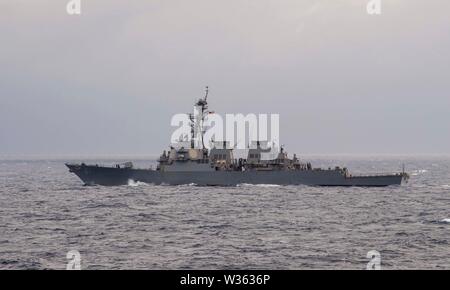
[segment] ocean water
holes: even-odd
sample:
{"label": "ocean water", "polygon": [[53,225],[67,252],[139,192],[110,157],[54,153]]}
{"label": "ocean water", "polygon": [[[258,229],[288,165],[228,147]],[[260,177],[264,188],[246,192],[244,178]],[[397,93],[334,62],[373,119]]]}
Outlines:
{"label": "ocean water", "polygon": [[[81,269],[365,269],[368,262],[367,253],[372,250],[380,252],[382,269],[450,269],[450,157],[373,156],[369,157],[345,156],[320,156],[307,158],[316,166],[347,166],[352,173],[401,171],[403,162],[411,176],[407,185],[382,188],[328,188],[301,186],[242,185],[235,187],[160,186],[138,183],[117,187],[85,186],[64,167],[64,160],[0,160],[0,269],[65,269],[68,262],[66,255],[69,250],[79,250]],[[134,160],[136,166],[149,167],[154,161]],[[113,160],[92,160],[88,163],[112,164]]]}

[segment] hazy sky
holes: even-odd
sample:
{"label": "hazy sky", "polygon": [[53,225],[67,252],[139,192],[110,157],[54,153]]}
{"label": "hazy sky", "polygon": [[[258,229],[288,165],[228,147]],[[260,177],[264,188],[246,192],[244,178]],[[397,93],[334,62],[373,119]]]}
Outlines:
{"label": "hazy sky", "polygon": [[205,84],[210,86],[210,108],[219,113],[280,113],[281,143],[286,144],[289,152],[310,153],[450,153],[450,0],[382,0],[382,15],[376,16],[366,14],[366,0],[82,0],[82,15],[68,16],[65,7],[69,0],[0,0],[0,156],[23,155],[60,155],[157,154],[168,146],[173,129],[170,125],[172,114],[190,111],[195,99],[202,96]]}

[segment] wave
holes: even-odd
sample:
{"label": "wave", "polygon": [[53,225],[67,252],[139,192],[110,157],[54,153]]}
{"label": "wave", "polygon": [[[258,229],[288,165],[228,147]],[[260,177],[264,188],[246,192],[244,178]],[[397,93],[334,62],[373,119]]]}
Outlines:
{"label": "wave", "polygon": [[446,218],[440,221],[443,223],[450,223],[450,218]]}
{"label": "wave", "polygon": [[240,183],[242,184],[237,184],[237,187],[261,187],[266,188],[275,187],[279,187],[282,185],[274,184],[256,184]]}
{"label": "wave", "polygon": [[148,185],[147,183],[139,181],[134,181],[133,179],[129,179],[128,182],[128,186],[136,187],[139,186]]}
{"label": "wave", "polygon": [[413,176],[415,176],[426,173],[429,171],[425,169],[420,169],[418,170],[413,170],[411,174]]}

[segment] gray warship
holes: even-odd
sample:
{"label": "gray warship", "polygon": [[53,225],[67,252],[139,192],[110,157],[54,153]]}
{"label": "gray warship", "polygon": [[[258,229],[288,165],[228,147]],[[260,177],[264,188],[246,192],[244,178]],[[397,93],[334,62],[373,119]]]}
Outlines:
{"label": "gray warship", "polygon": [[[346,168],[337,167],[325,169],[315,168],[308,162],[301,162],[295,154],[290,158],[282,146],[275,159],[266,160],[260,157],[269,150],[258,141],[252,148],[248,149],[247,158],[234,158],[234,149],[226,142],[215,142],[214,147],[206,149],[203,140],[204,129],[201,130],[201,146],[195,146],[194,141],[194,130],[197,120],[191,117],[191,141],[190,146],[176,148],[171,146],[168,152],[164,151],[157,161],[158,165],[155,170],[151,168],[145,169],[135,168],[131,162],[127,162],[111,166],[91,165],[84,163],[65,163],[69,170],[80,178],[85,185],[95,185],[110,186],[125,185],[136,182],[140,182],[158,185],[176,185],[191,184],[201,186],[235,186],[241,184],[305,185],[312,186],[346,186],[379,187],[398,185],[407,180],[409,176],[405,171],[396,173],[367,175],[351,175]],[[203,123],[204,119],[208,113],[208,89],[205,96],[197,101],[195,105],[199,110],[201,118],[199,121]]]}

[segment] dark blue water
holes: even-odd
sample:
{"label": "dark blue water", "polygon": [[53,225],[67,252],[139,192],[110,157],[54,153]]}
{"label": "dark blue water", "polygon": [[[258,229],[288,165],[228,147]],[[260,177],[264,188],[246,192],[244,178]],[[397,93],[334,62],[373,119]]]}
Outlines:
{"label": "dark blue water", "polygon": [[[66,254],[69,250],[78,250],[81,254],[81,268],[86,269],[239,269],[247,268],[268,269],[366,269],[368,250],[378,250],[381,255],[382,269],[423,269],[450,268],[450,219],[450,198],[450,157],[309,157],[314,166],[347,166],[352,173],[400,171],[403,162],[412,177],[407,185],[382,188],[327,188],[300,186],[255,186],[245,185],[234,187],[157,186],[144,184],[115,187],[86,187],[63,166],[65,160],[47,161],[0,161],[0,269],[65,269],[67,263]],[[148,168],[152,162],[138,159],[134,164]],[[96,160],[91,163],[114,163],[107,160]]]}

